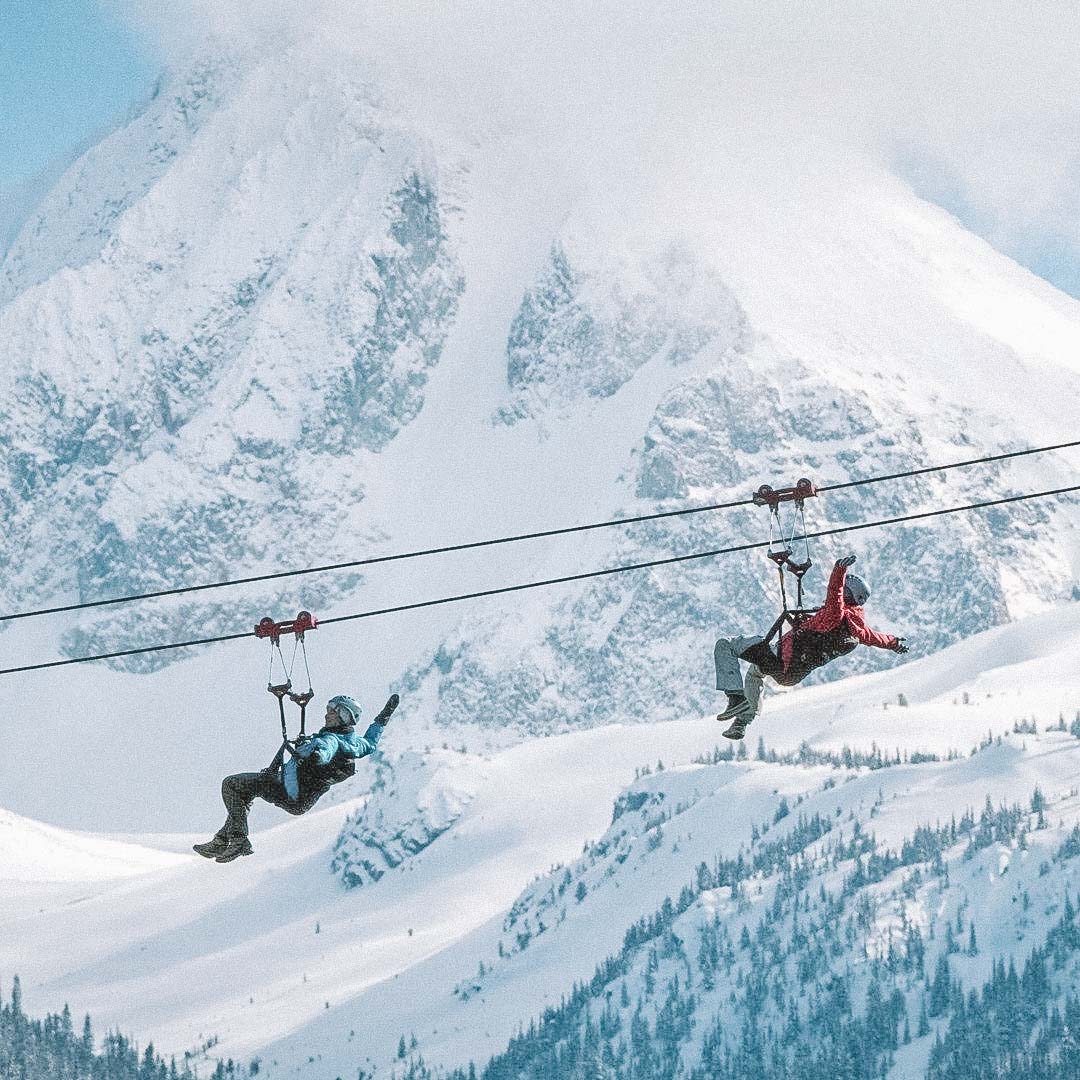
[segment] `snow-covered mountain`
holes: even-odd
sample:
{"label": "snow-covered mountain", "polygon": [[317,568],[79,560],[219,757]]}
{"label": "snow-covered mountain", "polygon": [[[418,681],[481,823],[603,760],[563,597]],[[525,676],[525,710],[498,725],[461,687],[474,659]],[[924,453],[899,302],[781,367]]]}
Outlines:
{"label": "snow-covered mountain", "polygon": [[[179,856],[189,837],[147,838],[140,846],[48,830],[8,815],[0,969],[21,971],[26,1007],[58,1009],[63,1002],[180,1055],[214,1039],[213,1056],[260,1060],[260,1076],[383,1076],[492,1063],[490,1075],[589,1077],[600,1061],[612,1076],[724,1075],[757,1046],[777,1077],[772,1045],[795,1025],[800,1049],[824,1069],[852,1052],[849,1037],[861,1023],[869,1077],[888,1056],[892,1078],[923,1076],[937,1037],[958,1039],[957,997],[990,982],[1001,962],[1022,971],[1034,949],[1046,983],[1026,1005],[1042,1016],[1076,984],[1080,695],[1071,677],[1080,653],[1080,611],[1068,607],[990,631],[903,668],[775,697],[736,755],[711,718],[615,725],[541,738],[486,756],[435,747],[368,770],[358,797],[255,835],[256,856],[225,868]],[[109,852],[112,861],[81,868],[49,854],[65,848]],[[366,850],[367,873],[342,875],[340,858],[359,844]],[[420,844],[404,805],[423,815],[439,834]]]}
{"label": "snow-covered mountain", "polygon": [[[471,130],[381,90],[356,54],[296,31],[269,46],[211,50],[162,82],[142,111],[76,162],[21,230],[0,267],[0,489],[8,526],[0,545],[6,610],[140,591],[746,495],[761,482],[839,481],[1065,438],[1080,405],[1078,305],[986,246],[878,167],[763,128],[679,159],[644,153],[628,175],[624,159],[597,153],[590,185],[552,183],[536,200],[537,160],[560,161],[561,144],[529,154],[499,125]],[[708,653],[715,634],[768,625],[777,604],[764,560],[753,553],[400,619],[326,628],[319,647],[342,681],[397,682],[416,722],[545,732],[710,708]],[[267,612],[336,614],[765,536],[764,513],[746,511],[339,574],[9,626],[3,639],[9,663],[242,630]],[[874,589],[873,620],[908,636],[917,654],[1069,596],[1078,578],[1075,502],[1050,500],[821,544],[819,567],[853,546]],[[161,758],[174,758],[208,717],[250,711],[250,698],[232,683],[254,652],[224,649],[189,659],[167,652],[121,662],[136,672],[184,660],[184,676],[134,682],[68,670],[63,693],[87,703],[70,749],[118,772],[117,792],[143,775],[101,694],[134,698],[169,721]],[[1072,458],[1054,456],[837,493],[811,508],[815,527],[1068,483]],[[17,760],[10,806],[35,816],[119,827],[178,827],[176,783],[192,796],[196,774],[215,767],[209,754],[187,770],[153,773],[140,818],[124,819],[124,800],[59,805]],[[46,717],[56,683],[47,675],[0,691],[31,725]]]}
{"label": "snow-covered mountain", "polygon": [[[280,83],[280,70],[243,70],[223,59],[161,86],[140,116],[90,151],[68,172],[20,235],[4,263],[4,456],[7,523],[4,560],[23,584],[7,594],[12,605],[32,595],[97,596],[167,587],[168,579],[227,578],[240,566],[304,564],[308,551],[337,552],[341,532],[363,536],[363,455],[380,451],[419,412],[428,371],[438,360],[462,290],[461,272],[446,240],[445,207],[414,138],[394,125],[357,80]],[[75,653],[107,647],[131,632],[127,616],[117,614],[67,632],[64,648]],[[187,604],[144,623],[139,636],[152,640],[221,612],[218,606]],[[265,121],[252,129],[244,106],[258,100]]]}
{"label": "snow-covered mountain", "polygon": [[[322,628],[308,640],[317,690],[380,703],[391,686],[404,698],[377,760],[299,821],[257,811],[256,857],[225,868],[195,862],[187,846],[219,825],[218,778],[265,763],[278,740],[262,645],[253,641],[0,679],[0,703],[13,728],[0,763],[0,971],[19,971],[29,1010],[71,1006],[174,1051],[260,1059],[260,1076],[392,1076],[485,1065],[494,1076],[723,1076],[751,1060],[785,1076],[776,1038],[796,1030],[830,1077],[844,1046],[863,1045],[865,1075],[920,1076],[963,1048],[965,991],[1012,984],[995,959],[1032,960],[1033,1010],[1065,1004],[1074,961],[1077,733],[1077,500],[1058,499],[942,518],[816,546],[815,596],[834,557],[853,549],[873,589],[870,622],[909,637],[914,663],[864,650],[828,670],[857,678],[776,697],[742,759],[717,749],[710,652],[716,635],[767,626],[777,610],[769,565],[758,552]],[[194,49],[132,118],[75,162],[31,216],[0,262],[0,562],[5,612],[747,497],[762,481],[835,483],[1072,438],[1080,408],[1080,307],[979,240],[841,137],[744,115],[560,128],[558,104],[523,96],[538,64],[524,57],[490,104],[403,89],[392,58],[414,75],[424,59],[374,34],[365,54],[315,4],[272,33]],[[4,625],[4,666],[239,630],[307,606],[325,617],[766,538],[765,513],[748,509]],[[1077,454],[1060,453],[834,493],[809,505],[811,528],[827,527],[1075,483]],[[1023,1013],[1029,1031],[1057,1038],[1042,1013]]]}

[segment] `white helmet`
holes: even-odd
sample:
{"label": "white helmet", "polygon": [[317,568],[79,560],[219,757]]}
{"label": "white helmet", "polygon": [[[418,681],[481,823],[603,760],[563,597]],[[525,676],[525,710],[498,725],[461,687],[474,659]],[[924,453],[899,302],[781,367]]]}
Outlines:
{"label": "white helmet", "polygon": [[359,722],[362,710],[360,705],[351,697],[347,695],[337,695],[329,700],[328,707],[332,708],[338,715],[343,724],[350,726],[354,726]]}

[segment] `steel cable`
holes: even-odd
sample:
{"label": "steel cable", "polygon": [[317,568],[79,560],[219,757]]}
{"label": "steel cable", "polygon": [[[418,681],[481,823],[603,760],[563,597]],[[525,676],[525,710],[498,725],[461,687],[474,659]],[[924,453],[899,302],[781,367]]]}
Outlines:
{"label": "steel cable", "polygon": [[[704,551],[627,564],[536,581],[459,594],[440,598],[398,605],[320,620],[321,627],[340,623],[439,606],[446,604],[596,578],[627,572],[681,563],[769,547],[769,541],[747,543]],[[792,540],[809,540],[976,510],[1079,492],[1080,484],[1067,487],[1006,497],[936,510],[920,512],[804,533]],[[0,669],[0,676],[25,672],[231,641],[251,637],[251,630],[152,646],[147,646]]]}

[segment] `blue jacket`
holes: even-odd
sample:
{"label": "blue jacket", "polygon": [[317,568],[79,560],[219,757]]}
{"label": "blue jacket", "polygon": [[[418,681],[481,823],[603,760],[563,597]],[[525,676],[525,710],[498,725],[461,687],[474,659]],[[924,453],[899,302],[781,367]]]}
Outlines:
{"label": "blue jacket", "polygon": [[372,722],[362,737],[353,730],[332,730],[324,728],[305,742],[289,749],[292,756],[284,764],[282,777],[287,793],[295,802],[300,796],[300,761],[309,762],[315,767],[332,765],[335,761],[350,762],[374,753],[385,726]]}

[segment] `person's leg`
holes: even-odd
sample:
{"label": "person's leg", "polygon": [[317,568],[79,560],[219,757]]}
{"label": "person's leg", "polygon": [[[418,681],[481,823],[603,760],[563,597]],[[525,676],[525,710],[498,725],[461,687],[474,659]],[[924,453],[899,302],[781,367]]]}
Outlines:
{"label": "person's leg", "polygon": [[750,646],[761,640],[760,636],[738,636],[730,639],[721,638],[716,641],[714,648],[714,663],[716,675],[716,689],[729,693],[743,694],[743,679],[738,655]]}
{"label": "person's leg", "polygon": [[248,814],[251,805],[258,793],[262,773],[243,773],[226,776],[221,783],[221,796],[227,812],[227,817],[218,835],[224,835],[227,839],[248,838]]}
{"label": "person's leg", "polygon": [[734,720],[750,712],[751,706],[747,698],[746,689],[740,663],[740,655],[752,645],[761,641],[760,637],[739,636],[731,639],[719,639],[714,648],[714,657],[717,689],[726,693],[728,699],[726,708],[716,717],[720,721]]}
{"label": "person's leg", "polygon": [[273,770],[264,770],[258,773],[233,774],[222,781],[222,798],[227,810],[227,820],[218,835],[225,838],[225,848],[215,856],[217,862],[226,862],[253,852],[248,833],[248,812],[256,796],[293,813],[298,812],[293,801],[289,796],[277,772]]}
{"label": "person's leg", "polygon": [[747,715],[747,721],[752,720],[759,713],[763,686],[764,675],[760,667],[752,663],[748,665],[744,681],[744,691],[750,710]]}
{"label": "person's leg", "polygon": [[744,696],[731,702],[728,709],[717,718],[721,720],[730,720],[730,725],[721,735],[736,741],[744,737],[746,729],[756,716],[760,707],[760,701],[763,685],[763,673],[757,665],[751,663],[748,667],[744,684]]}
{"label": "person's leg", "polygon": [[268,769],[258,774],[259,782],[255,792],[256,796],[294,815],[301,812],[298,808],[298,803],[291,798],[277,770]]}
{"label": "person's leg", "polygon": [[227,812],[226,820],[211,840],[206,843],[193,845],[194,851],[207,858],[215,858],[228,848],[232,840],[247,842],[248,833],[247,824],[247,813],[257,792],[257,773],[241,773],[225,777],[221,785],[221,796]]}
{"label": "person's leg", "polygon": [[727,707],[716,717],[719,722],[730,722],[729,728],[722,733],[726,737],[740,740],[747,725],[755,714],[760,700],[761,684],[761,670],[752,663],[744,680],[739,659],[747,649],[762,642],[761,636],[739,636],[731,639],[718,639],[714,649],[714,660],[716,669],[717,689],[724,691],[728,699]]}
{"label": "person's leg", "polygon": [[232,848],[236,847],[236,855],[250,853],[250,844],[248,840],[247,816],[250,806],[258,791],[258,773],[242,773],[225,777],[221,785],[221,796],[227,812],[226,820],[211,840],[205,843],[193,845],[193,849],[203,857],[216,859]]}

